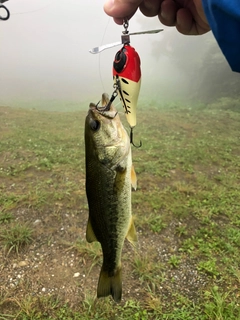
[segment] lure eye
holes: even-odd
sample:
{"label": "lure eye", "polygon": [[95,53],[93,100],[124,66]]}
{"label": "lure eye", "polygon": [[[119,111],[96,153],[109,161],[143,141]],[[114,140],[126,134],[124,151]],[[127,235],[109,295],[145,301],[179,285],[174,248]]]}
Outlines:
{"label": "lure eye", "polygon": [[123,48],[117,52],[115,56],[115,60],[114,61],[113,66],[117,73],[118,71],[118,73],[122,72],[126,64],[127,57],[125,53],[126,49],[124,48]]}
{"label": "lure eye", "polygon": [[92,120],[90,123],[90,127],[92,131],[96,131],[95,132],[99,130],[100,126],[100,122],[96,120]]}

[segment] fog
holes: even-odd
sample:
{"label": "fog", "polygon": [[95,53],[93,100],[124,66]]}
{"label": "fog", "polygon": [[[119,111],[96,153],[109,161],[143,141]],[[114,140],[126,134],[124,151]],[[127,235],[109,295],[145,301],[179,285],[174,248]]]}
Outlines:
{"label": "fog", "polygon": [[[119,41],[123,27],[117,25],[104,13],[103,8],[104,1],[56,0],[10,0],[5,3],[12,15],[8,21],[0,21],[0,61],[1,65],[0,82],[0,105],[5,106],[40,108],[50,110],[70,110],[88,106],[90,101],[96,102],[100,99],[102,92],[112,93],[112,62],[115,54],[121,47],[116,47],[106,50],[99,54],[93,55],[88,52],[90,48],[109,43]],[[140,55],[142,71],[142,85],[139,100],[142,104],[153,101],[168,102],[185,98],[189,93],[189,86],[192,81],[192,74],[188,72],[196,63],[195,56],[199,61],[206,52],[206,44],[209,43],[217,48],[211,33],[200,37],[187,37],[180,34],[173,28],[162,26],[157,18],[147,18],[138,12],[130,21],[129,31],[133,32],[163,27],[164,31],[158,34],[131,36],[131,44]],[[226,64],[225,60],[220,61]]]}

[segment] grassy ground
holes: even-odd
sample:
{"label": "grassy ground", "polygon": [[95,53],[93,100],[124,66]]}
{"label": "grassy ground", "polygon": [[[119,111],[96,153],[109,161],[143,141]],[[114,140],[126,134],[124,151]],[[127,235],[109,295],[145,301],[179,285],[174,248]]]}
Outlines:
{"label": "grassy ground", "polygon": [[95,296],[102,256],[98,244],[88,245],[85,240],[85,231],[88,212],[84,186],[85,181],[83,127],[87,110],[71,113],[52,113],[2,107],[0,109],[0,319],[17,319],[21,320],[40,319],[134,319],[233,320],[240,319],[240,294],[239,290],[240,274],[240,147],[240,114],[236,104],[231,108],[231,101],[224,100],[208,107],[160,106],[152,105],[146,110],[139,110],[135,139],[136,145],[141,138],[143,145],[141,149],[133,149],[133,159],[138,178],[138,189],[133,194],[133,207],[139,238],[139,247],[136,253],[126,241],[123,256],[123,301],[116,305],[110,298],[97,300]]}

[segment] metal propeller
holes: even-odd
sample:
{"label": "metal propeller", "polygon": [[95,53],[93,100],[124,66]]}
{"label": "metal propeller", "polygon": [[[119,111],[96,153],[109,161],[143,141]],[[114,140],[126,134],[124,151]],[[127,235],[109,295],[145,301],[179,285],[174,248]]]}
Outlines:
{"label": "metal propeller", "polygon": [[140,31],[141,32],[128,33],[128,31],[127,30],[123,31],[123,35],[121,37],[121,41],[112,43],[110,44],[103,45],[98,47],[95,47],[89,50],[90,53],[95,54],[99,53],[104,50],[110,48],[123,44],[129,43],[130,41],[130,36],[133,35],[149,34],[153,34],[158,33],[164,30],[162,29],[155,29],[157,30]]}

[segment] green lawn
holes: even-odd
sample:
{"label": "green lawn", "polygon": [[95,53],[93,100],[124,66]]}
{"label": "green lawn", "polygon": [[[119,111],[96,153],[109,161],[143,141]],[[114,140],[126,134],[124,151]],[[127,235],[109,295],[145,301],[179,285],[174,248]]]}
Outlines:
{"label": "green lawn", "polygon": [[[48,112],[0,107],[0,308],[0,319],[17,319],[21,320],[40,319],[113,319],[232,320],[240,319],[240,113],[235,100],[233,108],[229,98],[207,106],[159,105],[152,103],[148,109],[140,108],[134,137],[136,145],[140,139],[144,145],[139,149],[133,148],[133,161],[138,179],[138,189],[132,195],[133,211],[139,238],[139,248],[135,251],[126,243],[122,259],[124,279],[123,284],[123,301],[116,305],[110,298],[97,300],[95,296],[102,256],[98,244],[87,244],[85,240],[85,230],[88,212],[84,186],[85,173],[84,164],[84,122],[87,111],[71,112]],[[70,271],[75,267],[81,276],[74,278]],[[54,292],[47,289],[50,285],[55,288]],[[54,276],[50,279],[50,269]],[[72,264],[66,266],[72,258]]]}

